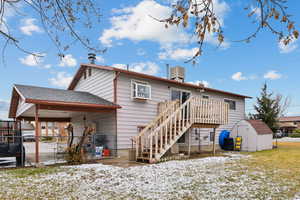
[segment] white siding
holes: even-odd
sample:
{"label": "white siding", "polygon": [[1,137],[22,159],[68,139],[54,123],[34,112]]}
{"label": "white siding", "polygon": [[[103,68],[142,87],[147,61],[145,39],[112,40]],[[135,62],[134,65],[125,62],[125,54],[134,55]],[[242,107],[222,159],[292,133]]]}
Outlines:
{"label": "white siding", "polygon": [[[111,111],[113,112],[103,113],[88,113],[85,115],[86,119],[86,123],[89,127],[92,123],[96,125],[96,132],[97,134],[108,135],[108,138],[110,142],[108,148],[114,148],[113,144],[115,135],[116,135],[116,124],[115,111]],[[84,120],[83,122],[84,115],[80,114],[73,117],[72,117],[71,121],[73,125],[74,129],[74,136],[81,136],[83,132],[84,128]]]}
{"label": "white siding", "polygon": [[[168,84],[160,81],[148,80],[140,79],[126,75],[122,75],[118,78],[117,93],[117,103],[123,107],[117,111],[118,148],[130,148],[131,144],[130,139],[138,134],[137,126],[146,126],[157,114],[157,104],[165,100],[170,100],[170,92],[171,88],[175,88],[187,90],[191,92],[193,96],[200,96],[200,92],[195,89],[180,87],[174,84]],[[220,132],[225,129],[230,131],[235,123],[245,118],[245,102],[243,98],[233,97],[229,95],[221,95],[216,93],[206,92],[211,98],[218,99],[223,101],[224,98],[228,98],[236,101],[236,110],[229,113],[229,123],[217,129],[217,139]],[[152,100],[142,101],[136,101],[131,98],[131,80],[138,80],[148,82],[151,86],[152,96]],[[212,129],[201,129],[200,137],[201,139],[201,145],[206,145],[211,144],[209,136],[209,134]],[[199,144],[199,140],[196,140],[196,135],[192,131],[191,142],[194,146]],[[208,138],[204,141],[203,138]],[[216,141],[218,142],[218,138]]]}
{"label": "white siding", "polygon": [[88,92],[95,95],[103,98],[109,101],[113,101],[113,86],[114,72],[112,71],[105,70],[92,68],[92,76],[89,77],[87,72],[87,76],[85,80],[83,76],[82,76],[74,89],[74,90],[79,91],[83,91]]}
{"label": "white siding", "polygon": [[264,134],[262,135],[258,135],[257,147],[257,151],[266,150],[272,149],[273,147],[273,135],[271,134]]}
{"label": "white siding", "polygon": [[[137,126],[145,126],[154,119],[157,114],[157,104],[162,101],[170,99],[170,95],[168,85],[160,83],[161,82],[134,78],[122,74],[118,79],[117,86],[117,102],[122,108],[117,110],[117,121],[118,143],[118,148],[122,149],[131,147],[131,139],[138,134]],[[149,82],[151,86],[152,96],[151,100],[141,101],[136,101],[131,98],[131,79]]]}

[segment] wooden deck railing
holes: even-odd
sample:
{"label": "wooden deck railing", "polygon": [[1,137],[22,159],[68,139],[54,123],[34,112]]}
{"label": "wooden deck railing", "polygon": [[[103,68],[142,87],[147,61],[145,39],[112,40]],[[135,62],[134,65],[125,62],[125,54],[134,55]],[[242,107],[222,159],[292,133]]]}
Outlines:
{"label": "wooden deck railing", "polygon": [[163,119],[163,122],[157,119],[150,123],[149,127],[144,129],[136,138],[136,153],[137,159],[142,158],[148,158],[150,162],[154,162],[158,161],[171,146],[194,124],[205,124],[216,125],[226,124],[228,121],[228,104],[221,101],[215,100],[209,100],[197,97],[191,97],[184,103],[175,109],[176,108],[175,103],[173,107],[169,107],[166,111],[161,113],[158,117],[159,119]]}

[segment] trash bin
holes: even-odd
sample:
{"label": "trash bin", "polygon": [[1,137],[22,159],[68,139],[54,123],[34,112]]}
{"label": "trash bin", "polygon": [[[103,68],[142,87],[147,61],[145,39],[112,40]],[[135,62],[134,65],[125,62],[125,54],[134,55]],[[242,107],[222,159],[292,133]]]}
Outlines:
{"label": "trash bin", "polygon": [[129,161],[136,161],[136,149],[130,149],[129,152]]}

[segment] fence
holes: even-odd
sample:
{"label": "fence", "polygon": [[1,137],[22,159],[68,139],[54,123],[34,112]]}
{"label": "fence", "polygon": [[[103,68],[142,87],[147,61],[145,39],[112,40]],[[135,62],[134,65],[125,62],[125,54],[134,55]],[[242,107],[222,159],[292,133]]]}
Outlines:
{"label": "fence", "polygon": [[79,155],[83,157],[83,162],[91,162],[106,158],[117,156],[116,135],[96,134],[89,135],[85,139],[81,136],[68,137],[60,136],[45,136],[35,137],[34,130],[32,134],[25,134],[22,136],[20,134],[14,134],[10,129],[10,134],[4,134],[8,132],[0,131],[0,167],[30,166],[35,165],[36,149],[36,139],[38,140],[39,148],[39,163],[41,164],[48,165],[62,163],[66,163],[70,155],[70,147],[76,148],[74,147],[82,140],[82,148]]}

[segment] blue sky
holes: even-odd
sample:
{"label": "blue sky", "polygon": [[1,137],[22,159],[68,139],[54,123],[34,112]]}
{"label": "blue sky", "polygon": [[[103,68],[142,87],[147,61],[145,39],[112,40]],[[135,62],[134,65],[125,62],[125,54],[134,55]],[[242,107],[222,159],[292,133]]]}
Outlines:
{"label": "blue sky", "polygon": [[[291,98],[291,105],[288,111],[287,115],[300,115],[299,75],[300,51],[298,40],[285,47],[281,46],[276,37],[267,31],[260,32],[257,38],[250,43],[238,43],[233,41],[242,39],[254,30],[254,26],[243,9],[245,5],[243,1],[229,0],[215,0],[217,12],[223,24],[225,33],[225,45],[217,50],[215,38],[208,38],[205,44],[204,55],[198,60],[198,64],[194,66],[190,63],[183,63],[192,56],[197,46],[191,37],[190,29],[172,27],[165,30],[164,25],[153,20],[149,15],[159,18],[160,17],[168,16],[170,9],[163,1],[145,0],[134,0],[130,1],[121,0],[117,1],[99,1],[103,17],[99,25],[88,32],[88,36],[96,43],[109,49],[106,53],[98,56],[97,63],[119,67],[129,64],[131,69],[142,72],[159,76],[166,76],[165,64],[180,65],[186,68],[186,81],[191,82],[203,81],[211,87],[255,97],[259,94],[261,86],[264,82],[268,83],[270,90]],[[11,46],[6,49],[5,66],[1,62],[0,71],[0,118],[4,118],[7,113],[13,83],[52,87],[65,88],[78,68],[80,63],[86,63],[88,51],[79,45],[75,45],[67,52],[64,60],[60,60],[57,56],[57,51],[43,30],[37,15],[25,6],[20,5],[20,9],[26,14],[18,17],[11,13],[5,18],[17,34],[23,45],[37,51],[42,51],[45,55],[42,59],[36,60]],[[291,0],[288,5],[293,20],[300,23],[300,5]],[[255,99],[247,101],[246,112],[251,112]],[[4,42],[0,39],[1,46]]]}

